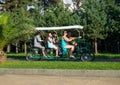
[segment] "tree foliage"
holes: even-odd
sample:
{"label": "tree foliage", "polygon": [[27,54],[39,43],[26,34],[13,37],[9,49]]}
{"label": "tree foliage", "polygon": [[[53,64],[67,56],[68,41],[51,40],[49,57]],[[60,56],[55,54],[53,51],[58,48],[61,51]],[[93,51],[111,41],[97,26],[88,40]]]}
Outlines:
{"label": "tree foliage", "polygon": [[105,26],[107,19],[107,14],[105,12],[106,5],[104,1],[102,2],[97,1],[99,0],[89,0],[84,2],[83,3],[83,7],[85,10],[85,12],[81,12],[80,14],[82,23],[85,27],[85,31],[86,31],[88,37],[92,39],[96,38],[103,39],[104,39],[106,35],[105,30]]}
{"label": "tree foliage", "polygon": [[0,17],[0,41],[1,45],[0,43],[0,49],[4,49],[3,48],[9,41],[10,43],[10,39],[11,41],[15,35],[14,35],[17,31],[16,30],[18,29],[14,28],[14,26],[12,22],[11,24],[12,17],[7,13],[3,13],[5,14],[1,14]]}
{"label": "tree foliage", "polygon": [[[77,5],[82,1],[82,5],[81,7],[85,10],[81,10],[81,9],[79,6],[77,10],[76,9],[71,12],[66,8],[65,9],[63,5],[60,1],[62,0],[2,0],[6,2],[2,4],[2,13],[5,12],[10,13],[8,14],[1,14],[2,17],[3,15],[5,16],[1,18],[0,25],[0,36],[1,40],[5,38],[6,40],[5,40],[6,44],[8,41],[6,41],[7,39],[11,42],[10,40],[15,40],[20,39],[18,40],[26,41],[31,36],[31,32],[28,31],[31,29],[37,27],[46,27],[57,26],[76,25],[82,25],[84,26],[84,30],[87,38],[92,39],[100,39],[98,40],[104,39],[108,39],[107,43],[108,42],[111,42],[108,40],[112,38],[110,38],[112,35],[113,41],[114,39],[118,42],[119,41],[120,42],[120,18],[120,7],[115,4],[114,0],[73,0],[78,4],[75,5]],[[27,11],[27,6],[33,6],[35,7],[28,10]],[[5,22],[7,22],[6,24],[2,24]],[[23,38],[22,36],[24,35],[25,37]]]}
{"label": "tree foliage", "polygon": [[[18,40],[21,36],[22,35],[28,34],[29,33],[27,30],[33,29],[34,25],[33,24],[34,20],[33,22],[33,18],[30,14],[29,11],[27,11],[25,7],[21,7],[26,4],[24,2],[19,8],[18,7],[16,12],[15,9],[16,11],[16,7],[13,6],[12,8],[6,8],[6,10],[11,10],[6,12],[6,13],[1,14],[0,21],[1,27],[0,25],[1,29],[0,35],[2,35],[1,38],[1,43],[4,43],[2,44],[1,44],[0,48],[2,49],[7,43],[13,43],[11,42],[16,40],[17,42]],[[13,1],[9,2],[9,3],[13,3],[11,2]],[[5,6],[4,4],[3,6]],[[28,33],[26,33],[27,31]]]}

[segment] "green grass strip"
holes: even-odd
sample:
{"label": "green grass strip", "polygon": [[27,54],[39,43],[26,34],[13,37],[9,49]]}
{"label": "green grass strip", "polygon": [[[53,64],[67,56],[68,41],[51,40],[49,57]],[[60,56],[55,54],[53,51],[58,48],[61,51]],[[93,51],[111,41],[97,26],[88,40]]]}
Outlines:
{"label": "green grass strip", "polygon": [[[0,68],[24,68],[28,69],[26,68],[39,69],[69,69],[84,70],[120,70],[120,62],[95,62],[97,61],[93,62],[95,61],[90,62],[86,62],[70,61],[34,61],[28,62],[30,61],[25,61],[25,57],[24,53],[7,53],[7,57],[10,58],[15,59],[19,59],[17,60],[9,60],[4,63],[5,64],[0,64]],[[101,59],[120,59],[120,54],[114,54],[107,53],[103,54],[97,54],[96,57],[98,60]],[[22,59],[24,60],[21,60]]]}
{"label": "green grass strip", "polygon": [[0,64],[0,68],[25,68],[40,69],[69,69],[84,70],[120,70],[120,62],[81,62],[65,61],[30,61],[32,62],[24,61],[8,61],[3,64]]}

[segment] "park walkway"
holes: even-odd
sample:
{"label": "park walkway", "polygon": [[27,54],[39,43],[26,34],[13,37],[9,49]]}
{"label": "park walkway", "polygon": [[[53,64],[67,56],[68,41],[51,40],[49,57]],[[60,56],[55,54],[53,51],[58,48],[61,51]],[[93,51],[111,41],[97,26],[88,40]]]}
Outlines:
{"label": "park walkway", "polygon": [[119,77],[115,78],[109,77],[88,77],[72,76],[53,76],[37,75],[19,75],[7,74],[3,74],[5,75],[0,75],[0,85],[120,85],[120,79]]}
{"label": "park walkway", "polygon": [[119,85],[120,83],[120,70],[68,70],[52,69],[20,69],[0,68],[0,85]]}

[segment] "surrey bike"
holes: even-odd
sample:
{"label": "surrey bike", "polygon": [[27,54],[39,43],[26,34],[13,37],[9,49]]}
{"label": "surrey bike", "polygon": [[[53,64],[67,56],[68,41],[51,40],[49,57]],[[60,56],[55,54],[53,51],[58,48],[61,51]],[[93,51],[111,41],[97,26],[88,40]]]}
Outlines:
{"label": "surrey bike", "polygon": [[[57,31],[62,30],[69,30],[73,29],[71,30],[76,30],[76,31],[78,35],[78,37],[79,37],[81,33],[82,34],[81,36],[83,37],[81,38],[76,38],[74,41],[74,43],[78,44],[76,45],[74,53],[73,53],[75,57],[75,59],[71,59],[74,60],[79,60],[86,61],[90,61],[94,60],[95,56],[93,50],[93,48],[91,42],[87,41],[84,37],[83,26],[79,25],[73,25],[75,26],[70,26],[54,27],[38,27],[37,26],[36,31],[53,31],[57,33]],[[68,49],[66,53],[64,53],[64,51],[61,46],[60,44],[59,46],[60,50],[59,55],[61,57],[56,58],[55,56],[55,52],[54,51],[56,50],[48,48],[47,44],[45,42],[46,47],[45,45],[47,54],[48,57],[44,58],[41,53],[41,49],[34,47],[33,44],[30,44],[28,50],[26,57],[26,60],[71,60],[70,58],[69,55],[69,51]],[[61,39],[59,39],[59,43],[61,43]]]}

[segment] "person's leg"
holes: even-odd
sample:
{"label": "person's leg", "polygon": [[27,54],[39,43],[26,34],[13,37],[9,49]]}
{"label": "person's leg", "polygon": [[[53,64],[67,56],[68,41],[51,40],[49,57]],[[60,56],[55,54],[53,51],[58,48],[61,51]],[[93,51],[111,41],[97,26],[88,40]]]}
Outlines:
{"label": "person's leg", "polygon": [[58,56],[58,51],[59,51],[57,46],[54,47],[54,48],[56,51],[56,56]]}
{"label": "person's leg", "polygon": [[70,49],[70,56],[73,56],[73,54],[72,54],[74,50],[74,46],[72,45],[68,45],[66,46],[65,47],[65,48]]}
{"label": "person's leg", "polygon": [[34,47],[38,48],[42,50],[42,55],[45,56],[46,56],[45,47],[43,46],[36,46]]}
{"label": "person's leg", "polygon": [[58,49],[58,53],[61,52],[60,47],[60,45],[56,44],[55,45]]}
{"label": "person's leg", "polygon": [[43,56],[46,56],[45,49],[45,47],[41,46],[40,49],[41,47]]}

